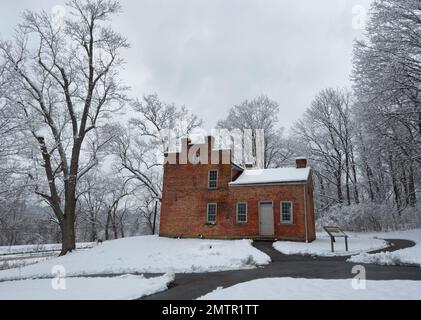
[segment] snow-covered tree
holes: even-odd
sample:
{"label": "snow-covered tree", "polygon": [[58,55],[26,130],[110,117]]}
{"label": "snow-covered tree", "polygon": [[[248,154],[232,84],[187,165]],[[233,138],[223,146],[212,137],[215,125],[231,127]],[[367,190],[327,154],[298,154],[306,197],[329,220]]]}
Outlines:
{"label": "snow-covered tree", "polygon": [[[264,95],[262,95],[250,100],[246,100],[230,109],[229,113],[226,119],[218,122],[216,126],[220,129],[227,129],[231,131],[236,130],[253,130],[254,134],[258,130],[264,130],[264,138],[265,142],[264,149],[265,168],[274,167],[279,167],[289,160],[291,156],[291,151],[288,139],[284,137],[284,130],[280,127],[278,116],[280,112],[280,107],[278,103]],[[256,152],[257,137],[253,135],[253,152]],[[257,154],[252,155],[256,157]]]}
{"label": "snow-covered tree", "polygon": [[375,0],[372,5],[370,20],[367,29],[367,40],[355,43],[355,59],[353,76],[355,92],[358,100],[359,108],[359,121],[365,134],[360,136],[360,146],[368,152],[372,151],[372,165],[366,160],[365,167],[366,178],[369,183],[371,198],[375,198],[372,183],[379,185],[379,190],[385,185],[381,173],[379,182],[372,181],[375,168],[386,169],[397,208],[408,205],[415,206],[417,202],[417,187],[415,182],[420,177],[421,153],[421,98],[420,94],[421,84],[421,3],[416,0]]}
{"label": "snow-covered tree", "polygon": [[5,66],[0,82],[7,83],[2,96],[20,118],[21,126],[30,136],[25,143],[38,149],[42,173],[36,187],[36,193],[46,201],[53,211],[62,232],[62,256],[75,248],[75,217],[78,194],[78,184],[81,178],[97,165],[99,152],[106,142],[103,138],[103,120],[126,100],[125,89],[119,78],[119,71],[123,62],[119,51],[128,47],[127,41],[106,23],[121,10],[120,4],[113,0],[69,0],[66,5],[68,13],[61,23],[57,23],[57,19],[45,12],[38,13],[26,11],[22,21],[17,28],[13,41],[0,41],[0,64]]}
{"label": "snow-covered tree", "polygon": [[113,151],[117,156],[119,164],[117,165],[125,176],[129,179],[137,182],[140,188],[149,194],[156,200],[160,200],[162,195],[162,170],[164,162],[164,153],[168,151],[168,137],[165,133],[169,130],[173,130],[179,139],[188,135],[195,129],[202,125],[202,121],[197,116],[193,114],[184,106],[179,107],[173,104],[169,104],[161,101],[155,93],[154,95],[145,95],[141,101],[136,101],[132,104],[135,115],[131,120],[129,128],[119,127],[120,133],[114,142],[112,147]]}
{"label": "snow-covered tree", "polygon": [[296,142],[301,152],[307,155],[312,162],[316,178],[317,190],[317,195],[322,207],[331,205],[335,203],[359,203],[359,197],[358,179],[354,146],[355,138],[355,130],[351,112],[352,104],[352,97],[350,92],[344,89],[330,89],[323,90],[317,95],[312,104],[305,113],[303,119],[297,122],[293,129]]}

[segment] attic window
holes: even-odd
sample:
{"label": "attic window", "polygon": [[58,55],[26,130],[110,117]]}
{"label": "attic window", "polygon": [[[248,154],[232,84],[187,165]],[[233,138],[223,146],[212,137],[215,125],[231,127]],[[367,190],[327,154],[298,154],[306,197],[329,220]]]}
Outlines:
{"label": "attic window", "polygon": [[213,170],[209,171],[208,188],[211,189],[217,189],[218,183],[218,171],[216,170]]}

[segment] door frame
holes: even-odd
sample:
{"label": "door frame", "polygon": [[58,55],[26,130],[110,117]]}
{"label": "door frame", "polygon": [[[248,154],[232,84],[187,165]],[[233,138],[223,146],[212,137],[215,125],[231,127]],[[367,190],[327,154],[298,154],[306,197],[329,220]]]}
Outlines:
{"label": "door frame", "polygon": [[[274,201],[272,200],[268,200],[266,201],[259,201],[258,203],[259,209],[258,207],[259,215],[259,236],[262,237],[268,237],[275,236],[276,231],[275,228],[275,218]],[[271,204],[272,206],[273,224],[274,235],[262,235],[261,228],[261,205],[263,204]]]}

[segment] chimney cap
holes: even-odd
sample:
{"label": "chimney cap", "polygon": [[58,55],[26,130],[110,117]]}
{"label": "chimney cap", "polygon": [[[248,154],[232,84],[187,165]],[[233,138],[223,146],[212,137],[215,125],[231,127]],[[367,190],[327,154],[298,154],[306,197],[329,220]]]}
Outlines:
{"label": "chimney cap", "polygon": [[249,170],[254,168],[254,164],[252,163],[246,163],[245,166],[245,168]]}

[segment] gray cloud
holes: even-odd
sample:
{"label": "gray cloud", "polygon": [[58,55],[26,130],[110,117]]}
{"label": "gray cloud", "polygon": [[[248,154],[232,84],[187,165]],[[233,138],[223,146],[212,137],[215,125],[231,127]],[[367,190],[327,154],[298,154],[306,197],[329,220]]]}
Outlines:
{"label": "gray cloud", "polygon": [[[353,39],[362,37],[362,30],[353,30],[352,23],[354,6],[361,5],[367,8],[370,0],[258,0],[121,0],[125,12],[115,20],[115,27],[129,38],[132,47],[126,54],[127,66],[123,73],[126,83],[133,88],[132,94],[139,96],[146,93],[158,93],[164,100],[186,105],[205,120],[207,129],[213,127],[217,121],[225,116],[229,107],[246,99],[264,93],[279,102],[282,110],[279,116],[283,126],[288,127],[300,117],[318,91],[327,86],[349,86],[349,76],[351,69]],[[51,10],[53,6],[65,2],[46,0],[41,1],[22,0],[18,1],[0,1],[0,27],[2,37],[9,37],[22,11],[27,8]]]}

